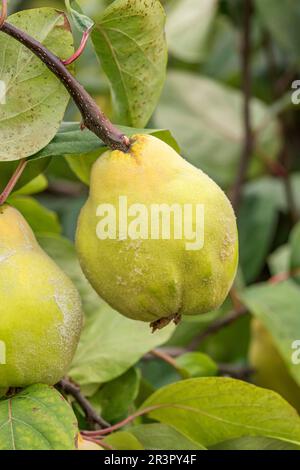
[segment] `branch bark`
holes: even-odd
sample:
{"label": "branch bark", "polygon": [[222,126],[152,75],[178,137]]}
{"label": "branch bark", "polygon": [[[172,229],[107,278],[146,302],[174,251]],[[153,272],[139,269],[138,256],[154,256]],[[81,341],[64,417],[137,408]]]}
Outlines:
{"label": "branch bark", "polygon": [[79,387],[71,382],[71,381],[65,378],[63,379],[57,384],[60,389],[67,394],[71,395],[77,402],[85,413],[87,420],[90,424],[95,424],[99,425],[102,429],[109,428],[110,424],[105,421],[102,417],[98,415],[89,402],[81,392]]}
{"label": "branch bark", "polygon": [[77,106],[82,116],[84,126],[86,127],[101,139],[106,145],[112,149],[117,149],[127,153],[130,147],[130,139],[119,131],[100,110],[98,106],[84,88],[67,69],[61,60],[39,42],[13,25],[5,21],[0,29],[4,33],[14,38],[35,54],[61,82],[65,87]]}
{"label": "branch bark", "polygon": [[227,315],[219,318],[213,322],[208,326],[206,330],[202,331],[199,335],[195,337],[188,347],[188,351],[192,351],[197,350],[199,346],[205,339],[211,335],[216,333],[225,327],[229,326],[233,323],[240,318],[244,316],[248,313],[247,309],[244,307],[239,308],[241,309],[234,310]]}
{"label": "branch bark", "polygon": [[0,206],[5,203],[8,198],[12,192],[21,176],[27,164],[27,160],[26,159],[22,159],[18,165],[7,185],[3,191],[0,195]]}

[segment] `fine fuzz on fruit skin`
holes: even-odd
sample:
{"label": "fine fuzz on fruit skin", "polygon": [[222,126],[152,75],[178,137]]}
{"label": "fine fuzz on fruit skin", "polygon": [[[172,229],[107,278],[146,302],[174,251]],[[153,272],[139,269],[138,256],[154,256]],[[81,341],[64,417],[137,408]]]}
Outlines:
{"label": "fine fuzz on fruit skin", "polygon": [[[238,239],[235,215],[229,201],[221,189],[204,173],[187,162],[168,145],[155,137],[147,135],[134,136],[129,153],[118,151],[108,151],[97,160],[92,169],[91,178],[90,196],[81,212],[77,229],[76,244],[82,269],[97,293],[114,308],[127,317],[147,322],[166,321],[181,315],[196,315],[210,311],[220,306],[226,297],[236,274],[238,258]],[[98,239],[96,232],[98,223],[97,208],[103,204],[112,204],[118,210],[119,196],[126,196],[128,205],[139,203],[149,208],[154,204],[180,205],[189,204],[203,204],[205,213],[204,230],[204,248],[195,251],[186,249],[186,239],[141,239],[122,238],[117,231],[117,239]]]}
{"label": "fine fuzz on fruit skin", "polygon": [[2,347],[2,360],[0,366],[0,387],[22,387],[37,383],[55,384],[67,371],[77,346],[82,325],[82,312],[80,296],[70,280],[46,254],[39,246],[30,227],[20,213],[12,207],[5,205],[0,208],[0,339]]}
{"label": "fine fuzz on fruit skin", "polygon": [[271,335],[259,320],[254,319],[251,326],[252,336],[249,353],[249,361],[255,372],[254,377],[255,384],[261,387],[270,389],[275,391],[283,397],[300,412],[300,387],[290,374],[284,361],[275,345]]}

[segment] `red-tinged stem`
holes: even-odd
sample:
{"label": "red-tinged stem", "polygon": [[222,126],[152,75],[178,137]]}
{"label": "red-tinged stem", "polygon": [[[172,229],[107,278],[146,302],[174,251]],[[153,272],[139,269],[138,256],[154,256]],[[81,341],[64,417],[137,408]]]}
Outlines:
{"label": "red-tinged stem", "polygon": [[85,436],[96,437],[98,437],[106,435],[118,430],[125,426],[129,424],[137,418],[157,409],[168,405],[154,405],[149,407],[142,410],[136,412],[120,422],[105,429],[103,429],[95,431],[81,431],[81,434]]}
{"label": "red-tinged stem", "polygon": [[163,351],[156,349],[155,349],[151,351],[150,354],[159,359],[160,359],[172,367],[180,374],[180,369],[175,359],[170,355]]}
{"label": "red-tinged stem", "polygon": [[291,278],[300,274],[300,268],[296,268],[288,272],[282,272],[275,275],[271,277],[268,281],[269,284],[275,285],[288,280]]}
{"label": "red-tinged stem", "polygon": [[80,45],[76,52],[68,59],[67,60],[63,60],[62,63],[66,66],[70,65],[78,59],[84,51],[91,32],[92,28],[91,26],[89,29],[84,32],[82,37]]}
{"label": "red-tinged stem", "polygon": [[7,16],[7,0],[2,0],[2,6],[0,20],[0,29],[6,20]]}
{"label": "red-tinged stem", "polygon": [[22,159],[24,160],[21,160],[16,169],[10,180],[0,196],[0,206],[5,203],[9,196],[12,192],[23,172],[27,164],[27,159]]}
{"label": "red-tinged stem", "polygon": [[112,149],[117,149],[128,153],[131,144],[130,139],[118,130],[103,113],[92,98],[83,87],[68,70],[59,58],[42,44],[20,29],[6,21],[2,25],[0,31],[14,38],[35,54],[61,82],[67,90],[81,113],[84,126],[100,138],[106,145]]}

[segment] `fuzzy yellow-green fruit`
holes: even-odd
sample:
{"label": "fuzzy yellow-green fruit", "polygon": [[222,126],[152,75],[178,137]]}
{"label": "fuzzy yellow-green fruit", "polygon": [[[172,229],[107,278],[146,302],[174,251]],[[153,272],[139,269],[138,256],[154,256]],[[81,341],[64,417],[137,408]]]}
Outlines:
{"label": "fuzzy yellow-green fruit", "polygon": [[[83,271],[98,294],[114,308],[129,318],[149,322],[158,327],[163,326],[164,322],[182,315],[195,315],[210,311],[220,306],[226,297],[234,279],[238,260],[238,239],[235,215],[229,201],[221,189],[204,173],[187,162],[166,143],[150,135],[135,135],[129,152],[125,153],[118,150],[105,152],[92,167],[90,195],[80,215],[76,238],[76,245]],[[163,234],[156,239],[151,235],[150,220],[152,208],[162,204],[173,207],[174,203],[184,211],[189,204],[193,209],[192,226],[196,231],[196,205],[204,206],[204,246],[199,249],[187,249],[187,238],[175,239],[175,219],[171,213],[171,239],[163,239]],[[103,212],[107,204],[116,210],[116,234],[108,224],[108,238],[99,234],[99,221],[102,229],[107,214]],[[127,232],[119,223],[120,209],[125,199],[129,212]],[[141,229],[135,240],[128,227]],[[145,216],[149,230],[145,232]],[[135,219],[137,215],[141,225]]]}
{"label": "fuzzy yellow-green fruit", "polygon": [[82,311],[80,298],[78,292],[69,279],[39,246],[31,229],[21,214],[15,208],[5,205],[0,207],[0,341],[1,349],[0,372],[0,387],[22,387],[36,383],[55,384],[67,371],[77,346],[82,325]]}
{"label": "fuzzy yellow-green fruit", "polygon": [[249,353],[249,362],[255,371],[254,380],[256,385],[276,391],[300,412],[300,388],[296,382],[289,373],[286,365],[276,347],[270,334],[259,320],[255,319],[252,322],[252,336]]}

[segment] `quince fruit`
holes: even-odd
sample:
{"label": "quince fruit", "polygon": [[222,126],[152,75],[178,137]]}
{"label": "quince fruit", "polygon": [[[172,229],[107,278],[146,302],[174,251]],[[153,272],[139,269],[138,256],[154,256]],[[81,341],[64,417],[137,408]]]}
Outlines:
{"label": "quince fruit", "polygon": [[181,315],[196,315],[216,309],[223,303],[234,280],[238,261],[238,237],[235,215],[230,203],[223,191],[207,175],[184,160],[177,152],[164,142],[150,135],[136,135],[132,139],[128,154],[118,150],[105,152],[94,164],[91,174],[90,196],[80,214],[76,238],[76,244],[80,262],[85,275],[98,294],[115,309],[127,317],[151,323],[154,329],[162,327],[171,320],[178,321]]}
{"label": "quince fruit", "polygon": [[36,383],[55,384],[67,371],[78,343],[82,325],[82,309],[79,294],[70,280],[39,246],[31,229],[21,214],[16,209],[4,204],[0,209],[0,296],[1,300],[0,311],[0,387],[23,387]]}

